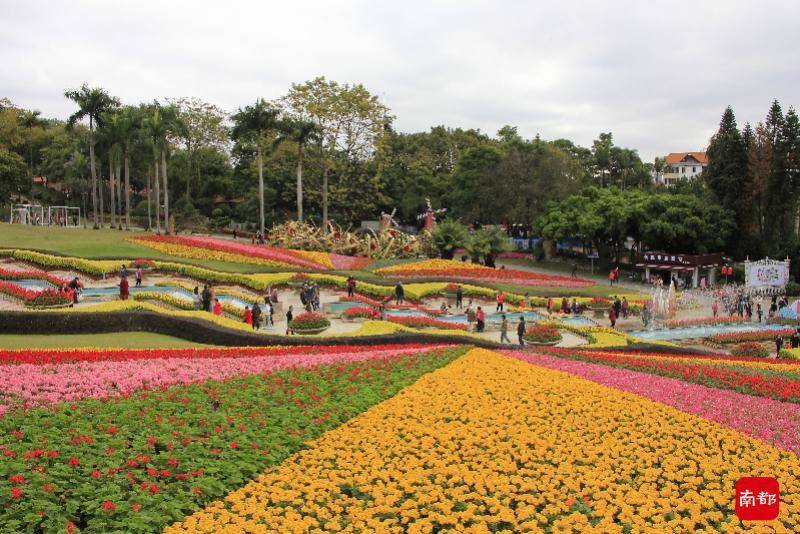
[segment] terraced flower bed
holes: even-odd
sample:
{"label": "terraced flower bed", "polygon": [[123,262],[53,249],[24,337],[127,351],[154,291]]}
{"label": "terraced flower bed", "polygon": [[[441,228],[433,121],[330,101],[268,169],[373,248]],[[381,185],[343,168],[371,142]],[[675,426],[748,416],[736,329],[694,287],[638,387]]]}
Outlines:
{"label": "terraced flower bed", "polygon": [[596,284],[590,280],[511,269],[494,269],[480,265],[450,260],[433,259],[410,263],[406,263],[379,269],[374,272],[386,277],[405,279],[437,279],[477,281],[494,281],[515,284],[538,286],[587,287]]}

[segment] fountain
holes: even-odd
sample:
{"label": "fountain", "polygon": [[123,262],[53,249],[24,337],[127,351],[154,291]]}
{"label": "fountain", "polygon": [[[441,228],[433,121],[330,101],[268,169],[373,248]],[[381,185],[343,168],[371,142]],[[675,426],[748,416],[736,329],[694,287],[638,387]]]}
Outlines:
{"label": "fountain", "polygon": [[673,280],[667,288],[660,286],[653,287],[650,293],[650,297],[647,304],[649,313],[649,318],[647,326],[647,330],[653,330],[657,328],[664,328],[664,324],[667,319],[673,317],[677,310],[677,298],[675,284]]}

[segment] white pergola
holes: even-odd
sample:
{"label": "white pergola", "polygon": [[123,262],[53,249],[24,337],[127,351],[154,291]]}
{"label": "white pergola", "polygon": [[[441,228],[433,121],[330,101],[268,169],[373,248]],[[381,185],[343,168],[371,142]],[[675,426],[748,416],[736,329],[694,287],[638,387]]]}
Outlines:
{"label": "white pergola", "polygon": [[53,225],[65,227],[77,227],[80,225],[81,217],[81,211],[79,207],[65,206],[50,206],[48,209],[48,225]]}
{"label": "white pergola", "polygon": [[12,207],[9,223],[12,224],[37,225],[45,225],[44,208],[42,205],[34,204],[13,204]]}

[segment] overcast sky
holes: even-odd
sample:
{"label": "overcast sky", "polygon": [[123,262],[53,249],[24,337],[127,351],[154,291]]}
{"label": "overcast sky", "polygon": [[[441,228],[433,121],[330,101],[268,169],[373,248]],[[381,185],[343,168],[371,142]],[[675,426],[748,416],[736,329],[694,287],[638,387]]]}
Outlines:
{"label": "overcast sky", "polygon": [[272,99],[283,95],[291,84],[322,75],[340,82],[360,82],[392,108],[398,131],[420,131],[439,124],[479,129],[493,135],[504,124],[517,125],[523,137],[566,138],[588,147],[601,131],[612,131],[617,144],[638,149],[645,161],[672,151],[703,150],[726,105],[732,105],[740,123],[761,121],[774,97],[785,106],[800,105],[800,1],[563,1],[318,1],[241,2],[237,1],[69,1],[0,0],[0,93],[21,107],[39,109],[46,116],[66,118],[74,108],[62,92],[83,82],[104,87],[127,103],[194,95],[231,111],[260,97]]}

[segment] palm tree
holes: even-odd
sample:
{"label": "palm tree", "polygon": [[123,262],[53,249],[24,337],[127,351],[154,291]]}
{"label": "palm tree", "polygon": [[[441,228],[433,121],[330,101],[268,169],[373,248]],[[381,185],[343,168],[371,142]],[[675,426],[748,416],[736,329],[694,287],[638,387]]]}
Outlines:
{"label": "palm tree", "polygon": [[264,190],[262,146],[263,138],[267,131],[280,129],[281,124],[278,118],[280,111],[272,106],[263,99],[258,99],[254,105],[245,107],[232,116],[234,127],[232,131],[232,138],[236,141],[243,141],[255,144],[257,157],[259,180],[260,233],[264,235],[265,227]]}
{"label": "palm tree", "polygon": [[109,167],[111,227],[115,227],[117,224],[116,212],[117,208],[117,203],[120,202],[118,184],[120,177],[119,171],[123,140],[123,123],[121,113],[115,110],[104,115],[104,128],[100,131],[102,140],[106,148]]}
{"label": "palm tree", "polygon": [[78,105],[79,109],[69,117],[67,124],[70,128],[79,121],[87,117],[89,118],[90,136],[89,142],[90,162],[90,168],[92,180],[92,201],[94,228],[99,229],[97,207],[97,200],[98,188],[94,149],[95,141],[94,136],[95,126],[102,127],[103,123],[102,117],[104,113],[119,105],[119,100],[111,96],[101,88],[91,88],[85,83],[78,89],[68,90],[63,94]]}
{"label": "palm tree", "polygon": [[28,129],[28,146],[29,156],[28,165],[31,176],[34,174],[33,167],[33,128],[44,126],[45,122],[40,118],[41,112],[38,110],[23,110],[19,117],[19,125]]}
{"label": "palm tree", "polygon": [[165,136],[163,119],[161,113],[161,106],[156,102],[147,109],[147,114],[144,121],[145,127],[153,149],[154,188],[156,212],[156,233],[161,234],[161,202],[159,172],[159,152],[161,139]]}
{"label": "palm tree", "polygon": [[304,148],[308,143],[319,139],[321,131],[317,124],[313,122],[301,119],[291,119],[284,122],[282,129],[298,146],[297,174],[297,221],[303,222],[303,185],[302,181],[304,154]]}
{"label": "palm tree", "polygon": [[125,229],[130,231],[130,166],[129,162],[132,143],[137,137],[142,127],[142,115],[139,109],[131,106],[128,106],[122,109],[121,132],[121,137],[123,144],[124,174],[125,208]]}

